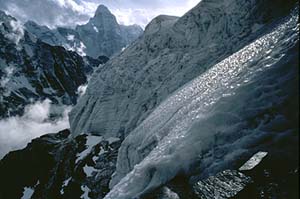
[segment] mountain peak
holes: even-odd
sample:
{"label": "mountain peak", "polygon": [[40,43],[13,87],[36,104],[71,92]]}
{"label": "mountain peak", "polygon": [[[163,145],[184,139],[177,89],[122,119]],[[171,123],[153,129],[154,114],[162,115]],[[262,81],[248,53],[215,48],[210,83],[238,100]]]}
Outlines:
{"label": "mountain peak", "polygon": [[95,17],[101,14],[112,14],[109,9],[105,6],[101,4],[100,4],[97,9],[95,13],[95,16],[93,17]]}

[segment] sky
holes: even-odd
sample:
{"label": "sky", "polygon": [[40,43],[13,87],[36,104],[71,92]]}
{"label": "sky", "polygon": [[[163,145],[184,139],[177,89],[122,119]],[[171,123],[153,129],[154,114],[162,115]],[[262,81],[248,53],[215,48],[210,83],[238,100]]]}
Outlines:
{"label": "sky", "polygon": [[51,28],[58,26],[66,26],[73,27],[77,24],[82,24],[87,22],[89,18],[93,16],[96,9],[99,4],[102,4],[108,7],[117,18],[118,22],[125,25],[137,24],[145,27],[151,19],[161,14],[181,16],[197,4],[201,0],[0,0],[0,9],[22,21],[32,20],[41,25],[46,25]]}

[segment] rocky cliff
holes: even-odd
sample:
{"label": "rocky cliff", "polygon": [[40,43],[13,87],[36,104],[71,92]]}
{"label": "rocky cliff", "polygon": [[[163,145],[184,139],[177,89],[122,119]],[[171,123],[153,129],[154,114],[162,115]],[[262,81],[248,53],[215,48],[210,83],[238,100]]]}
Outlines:
{"label": "rocky cliff", "polygon": [[49,99],[56,104],[73,105],[76,103],[78,95],[77,90],[79,86],[87,83],[87,76],[91,74],[98,65],[106,62],[108,58],[102,57],[95,59],[88,57],[82,57],[75,52],[68,51],[62,47],[58,46],[52,46],[43,42],[30,33],[26,31],[22,25],[14,18],[0,11],[0,41],[1,45],[0,52],[0,78],[1,82],[0,89],[0,117],[4,117],[21,114],[27,104],[40,100]]}

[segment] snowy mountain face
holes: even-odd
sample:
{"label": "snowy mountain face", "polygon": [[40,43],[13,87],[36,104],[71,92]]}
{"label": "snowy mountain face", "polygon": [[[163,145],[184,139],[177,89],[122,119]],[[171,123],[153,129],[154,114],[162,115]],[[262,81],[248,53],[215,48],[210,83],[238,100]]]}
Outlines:
{"label": "snowy mountain face", "polygon": [[110,136],[126,136],[152,112],[160,103],[181,86],[198,76],[211,67],[252,41],[264,32],[276,19],[287,12],[289,4],[276,1],[278,5],[265,0],[255,1],[245,1],[239,2],[233,0],[229,1],[203,1],[195,8],[181,18],[166,16],[160,16],[155,19],[146,27],[144,35],[130,46],[123,52],[97,71],[92,78],[86,94],[70,114],[70,121],[72,132],[76,135],[82,133],[93,133]]}
{"label": "snowy mountain face", "polygon": [[299,193],[299,116],[297,111],[299,107],[299,4],[292,0],[202,0],[196,7],[180,18],[162,15],[154,19],[147,27],[143,35],[118,55],[96,70],[89,81],[87,90],[70,113],[71,133],[67,130],[54,134],[46,135],[32,141],[25,149],[7,154],[0,162],[0,176],[6,176],[0,182],[0,197],[13,199],[28,196],[38,198],[143,199],[198,199],[202,198],[239,199],[278,198],[299,199]]}
{"label": "snowy mountain face", "polygon": [[69,50],[75,51],[81,55],[87,55],[96,58],[100,56],[105,56],[110,57],[120,52],[124,48],[131,43],[141,35],[143,31],[141,27],[137,25],[133,25],[129,26],[119,25],[117,21],[115,16],[104,6],[100,5],[97,9],[94,17],[90,19],[88,23],[83,25],[77,25],[75,29],[59,27],[55,29],[50,29],[45,26],[41,26],[31,21],[24,24],[27,30],[38,38],[47,43],[52,45],[56,45],[63,46]]}
{"label": "snowy mountain face", "polygon": [[[144,35],[122,53],[94,73],[86,93],[70,114],[71,131],[75,136],[82,133],[98,134],[107,137],[127,137],[122,143],[119,153],[116,172],[111,182],[112,191],[104,198],[121,199],[138,198],[167,182],[181,172],[187,172],[200,156],[201,170],[200,178],[222,169],[258,146],[263,139],[277,139],[273,132],[286,132],[286,136],[297,131],[294,118],[282,108],[287,103],[296,104],[295,94],[299,90],[295,87],[298,49],[289,50],[298,43],[298,14],[295,10],[289,15],[295,2],[259,0],[247,1],[200,1],[202,2],[181,18],[160,16],[153,20],[146,28]],[[216,147],[223,153],[219,159],[209,158],[216,138],[221,139]],[[278,121],[285,121],[282,129],[276,127]]]}
{"label": "snowy mountain face", "polygon": [[75,52],[67,51],[63,47],[55,46],[51,46],[35,38],[32,34],[28,33],[20,23],[15,19],[7,15],[3,12],[0,12],[0,66],[0,118],[23,113],[25,105],[37,101],[47,99],[51,100],[54,104],[65,105],[71,105],[76,103],[78,95],[77,88],[87,82],[87,78],[99,64],[103,64],[108,59],[103,57],[98,60],[88,57],[82,57]]}

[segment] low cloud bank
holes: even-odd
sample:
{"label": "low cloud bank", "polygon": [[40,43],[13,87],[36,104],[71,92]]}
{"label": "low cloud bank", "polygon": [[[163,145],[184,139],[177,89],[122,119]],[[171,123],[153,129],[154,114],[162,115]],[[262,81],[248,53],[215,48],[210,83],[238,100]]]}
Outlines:
{"label": "low cloud bank", "polygon": [[[64,129],[69,128],[68,113],[72,108],[67,106],[59,107],[52,104],[50,100],[46,100],[29,105],[25,108],[25,112],[23,116],[16,116],[1,120],[0,121],[0,158],[1,158],[10,151],[19,149],[23,148],[33,139],[42,135],[49,133],[55,133],[59,131]],[[58,110],[62,112],[62,116],[54,120],[50,118],[50,116],[53,110]]]}

